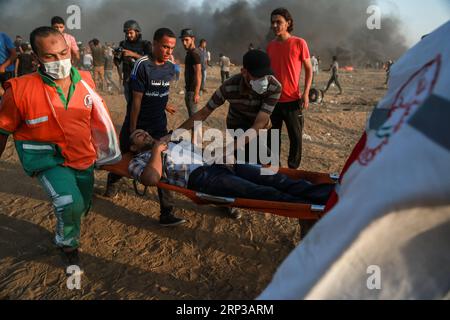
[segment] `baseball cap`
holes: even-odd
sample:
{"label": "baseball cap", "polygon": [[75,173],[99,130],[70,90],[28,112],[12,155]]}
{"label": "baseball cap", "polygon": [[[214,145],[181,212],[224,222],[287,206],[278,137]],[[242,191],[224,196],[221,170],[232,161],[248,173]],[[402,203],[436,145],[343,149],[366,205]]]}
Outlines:
{"label": "baseball cap", "polygon": [[181,36],[179,38],[189,37],[193,37],[195,36],[193,30],[188,28],[187,29],[183,29],[181,32]]}
{"label": "baseball cap", "polygon": [[264,51],[260,50],[250,50],[244,55],[243,60],[243,67],[254,77],[259,77],[257,78],[263,77],[267,75],[272,75],[274,74],[271,68],[271,64],[269,56]]}

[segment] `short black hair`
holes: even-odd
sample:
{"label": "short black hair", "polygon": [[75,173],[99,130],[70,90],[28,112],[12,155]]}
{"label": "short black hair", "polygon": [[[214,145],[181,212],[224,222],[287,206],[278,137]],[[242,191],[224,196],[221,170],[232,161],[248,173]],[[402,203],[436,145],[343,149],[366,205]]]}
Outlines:
{"label": "short black hair", "polygon": [[56,24],[61,24],[65,25],[65,22],[63,18],[59,16],[54,16],[51,20],[51,24],[52,26]]}
{"label": "short black hair", "polygon": [[95,37],[92,41],[92,42],[95,46],[99,46],[97,45],[101,42],[97,39]]}
{"label": "short black hair", "polygon": [[159,29],[155,31],[153,39],[155,41],[159,41],[165,36],[169,37],[170,38],[176,38],[176,36],[172,30],[168,28],[159,28]]}
{"label": "short black hair", "polygon": [[36,38],[40,37],[45,38],[51,35],[59,35],[63,37],[62,33],[59,32],[59,31],[47,26],[43,26],[37,28],[31,32],[30,37],[30,44],[32,48],[33,51],[37,54],[38,52],[36,44]]}
{"label": "short black hair", "polygon": [[278,15],[282,16],[288,23],[290,20],[290,24],[287,30],[290,34],[293,30],[294,24],[293,19],[289,11],[285,8],[280,7],[272,11],[270,19],[272,19],[273,16]]}

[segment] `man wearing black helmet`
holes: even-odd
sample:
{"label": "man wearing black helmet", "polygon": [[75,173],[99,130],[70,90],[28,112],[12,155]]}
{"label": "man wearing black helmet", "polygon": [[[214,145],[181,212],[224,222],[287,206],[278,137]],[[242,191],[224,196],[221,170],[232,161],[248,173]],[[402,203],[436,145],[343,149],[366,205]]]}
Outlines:
{"label": "man wearing black helmet", "polygon": [[[141,29],[138,23],[134,20],[129,20],[124,23],[123,29],[126,39],[120,42],[119,47],[114,49],[114,62],[118,69],[122,71],[122,74],[119,73],[123,82],[124,94],[127,104],[127,110],[131,109],[132,99],[132,93],[130,81],[131,75],[136,61],[147,55],[151,55],[152,49],[152,45],[150,41],[142,40]],[[107,187],[104,195],[108,197],[112,197],[116,195],[118,191],[117,183],[122,177],[109,172],[107,179]],[[121,152],[128,152],[125,147],[127,138],[121,137]],[[126,117],[122,126],[122,130],[128,131],[129,122]]]}
{"label": "man wearing black helmet", "polygon": [[130,100],[129,79],[135,62],[143,56],[151,53],[152,48],[151,42],[146,40],[142,40],[141,28],[136,20],[129,20],[124,23],[123,29],[126,39],[120,42],[119,47],[115,51],[115,62],[119,70],[122,70],[122,77],[124,89],[124,94],[128,104]]}

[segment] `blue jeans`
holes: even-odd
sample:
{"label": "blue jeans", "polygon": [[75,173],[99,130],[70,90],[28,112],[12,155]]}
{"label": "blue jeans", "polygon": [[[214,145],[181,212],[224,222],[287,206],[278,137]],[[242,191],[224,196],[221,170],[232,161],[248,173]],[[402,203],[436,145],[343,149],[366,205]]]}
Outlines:
{"label": "blue jeans", "polygon": [[314,185],[310,182],[305,180],[294,180],[283,174],[267,175],[261,175],[261,169],[259,165],[243,164],[238,164],[230,166],[214,164],[200,167],[193,171],[189,177],[188,188],[193,190],[212,195],[226,197],[233,197],[274,201],[304,203],[321,204],[325,204],[334,188],[334,184],[324,184]]}
{"label": "blue jeans", "polygon": [[207,75],[207,72],[206,67],[204,70],[203,67],[201,72],[202,74],[201,86],[201,90],[204,90],[205,88],[206,79]]}
{"label": "blue jeans", "polygon": [[187,91],[185,95],[185,102],[188,112],[188,116],[190,117],[198,111],[198,104],[195,103],[194,100],[195,93],[191,91]]}

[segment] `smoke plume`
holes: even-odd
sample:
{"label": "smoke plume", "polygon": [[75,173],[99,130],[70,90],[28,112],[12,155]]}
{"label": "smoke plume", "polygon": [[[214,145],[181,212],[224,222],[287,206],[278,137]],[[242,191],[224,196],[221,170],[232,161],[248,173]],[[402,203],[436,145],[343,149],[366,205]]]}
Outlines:
{"label": "smoke plume", "polygon": [[[333,55],[337,55],[342,64],[362,65],[399,57],[406,49],[404,36],[400,32],[400,22],[395,16],[382,16],[380,30],[369,30],[366,25],[366,21],[369,16],[365,11],[374,2],[370,0],[317,0],[313,1],[299,0],[288,0],[282,1],[262,0],[249,3],[241,0],[223,3],[220,8],[214,8],[205,1],[202,6],[188,7],[183,0],[111,0],[107,1],[77,0],[42,0],[38,1],[26,0],[0,0],[0,12],[1,30],[13,37],[21,34],[26,40],[30,32],[36,27],[49,24],[52,16],[57,15],[67,18],[66,10],[69,5],[76,4],[81,8],[81,30],[68,30],[80,41],[85,42],[95,37],[103,41],[119,43],[124,37],[122,30],[123,21],[134,19],[140,23],[145,39],[151,40],[155,30],[160,27],[169,27],[178,35],[181,29],[191,27],[197,35],[197,39],[206,38],[213,60],[217,60],[220,53],[230,56],[233,62],[239,64],[250,43],[265,50],[267,42],[274,37],[270,29],[270,13],[277,7],[286,7],[291,13],[294,20],[294,35],[304,38],[308,43],[311,53],[318,55],[326,62]],[[181,60],[184,55],[182,45],[178,43],[176,53]]]}

